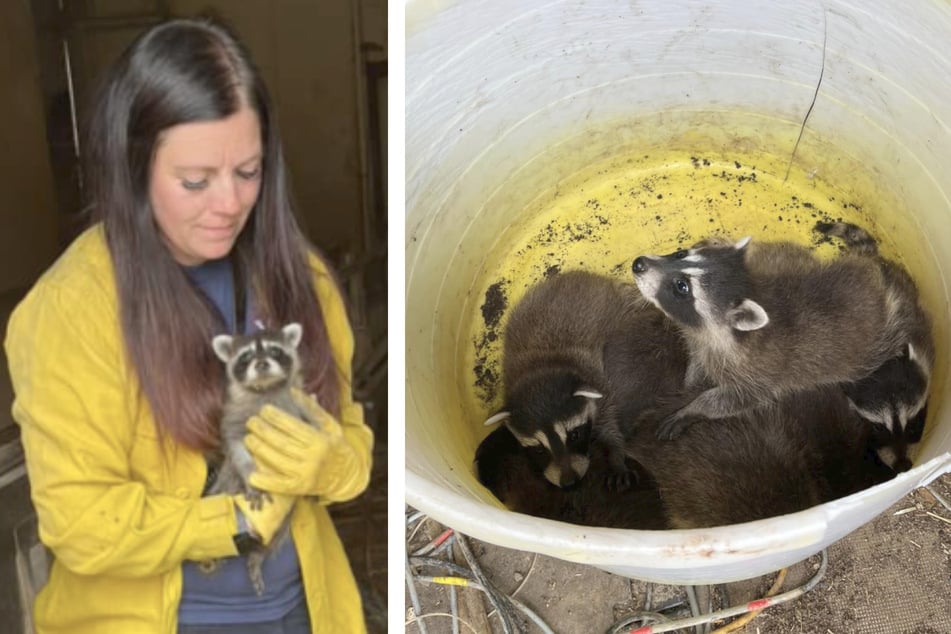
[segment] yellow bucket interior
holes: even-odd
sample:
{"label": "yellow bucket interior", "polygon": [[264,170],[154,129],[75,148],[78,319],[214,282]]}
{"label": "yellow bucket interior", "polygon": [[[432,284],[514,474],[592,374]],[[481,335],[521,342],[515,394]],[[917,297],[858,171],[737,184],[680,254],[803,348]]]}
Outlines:
{"label": "yellow bucket interior", "polygon": [[[813,247],[821,257],[834,257],[840,247],[812,230],[817,221],[852,221],[872,232],[885,256],[903,263],[921,283],[931,315],[939,314],[933,286],[934,264],[920,246],[927,243],[912,214],[892,194],[838,148],[823,147],[824,163],[805,170],[799,163],[794,170],[788,155],[780,156],[738,144],[733,148],[703,149],[701,133],[694,131],[690,136],[628,154],[611,156],[566,178],[548,191],[540,192],[496,242],[472,288],[456,356],[462,362],[457,374],[459,399],[464,405],[463,423],[471,432],[458,436],[471,456],[479,440],[491,431],[479,424],[502,406],[501,358],[503,334],[509,313],[527,289],[549,275],[563,270],[584,269],[632,282],[631,263],[638,254],[667,254],[711,235],[738,239],[750,235],[755,240],[787,240]],[[943,383],[946,363],[937,363],[935,383]],[[936,329],[941,352],[945,349],[945,329]],[[835,165],[836,174],[821,173]]]}

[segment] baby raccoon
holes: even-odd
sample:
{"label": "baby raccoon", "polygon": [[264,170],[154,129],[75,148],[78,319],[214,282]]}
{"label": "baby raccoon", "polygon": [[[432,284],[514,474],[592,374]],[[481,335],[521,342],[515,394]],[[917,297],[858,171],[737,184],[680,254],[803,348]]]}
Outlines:
{"label": "baby raccoon", "polygon": [[644,421],[627,447],[627,455],[638,463],[655,479],[671,528],[684,529],[708,527],[739,523],[796,512],[888,480],[895,474],[886,467],[868,459],[866,453],[868,427],[851,411],[843,393],[834,387],[791,394],[774,403],[748,410],[741,415],[724,418],[716,425],[692,425],[673,441],[659,441],[651,421]]}
{"label": "baby raccoon", "polygon": [[[721,421],[720,425],[693,425],[673,442],[657,440],[655,427],[662,418],[645,412],[625,448],[632,470],[639,471],[638,485],[623,492],[610,493],[589,476],[570,489],[556,488],[534,469],[530,456],[505,426],[493,431],[479,444],[475,459],[479,481],[510,509],[520,513],[582,525],[644,530],[700,528],[740,523],[796,512],[864,489],[892,478],[895,472],[866,454],[869,427],[851,410],[844,395],[835,387],[792,394],[783,400]],[[588,474],[596,474],[606,466],[594,456]]]}
{"label": "baby raccoon", "polygon": [[927,404],[931,367],[931,361],[919,353],[913,345],[909,344],[903,353],[888,360],[867,378],[841,386],[854,410],[871,428],[871,443],[882,461],[899,472],[909,470],[912,465],[910,453],[921,440],[927,416]]}
{"label": "baby raccoon", "polygon": [[528,451],[522,447],[507,427],[503,426],[492,431],[480,444],[476,452],[475,460],[479,481],[512,511],[549,519],[589,526],[651,530],[668,528],[657,490],[646,474],[641,472],[637,485],[622,492],[612,492],[603,486],[601,476],[606,476],[603,455],[596,454],[592,457],[588,475],[575,486],[565,489],[553,485],[536,468]]}
{"label": "baby raccoon", "polygon": [[890,302],[895,307],[891,323],[885,327],[899,331],[903,345],[899,354],[890,358],[868,376],[842,386],[853,408],[872,428],[872,441],[881,459],[899,472],[911,468],[909,452],[921,439],[926,418],[928,394],[935,355],[930,318],[920,304],[917,286],[903,266],[879,256],[876,241],[863,229],[853,224],[840,223],[817,223],[816,230],[826,235],[840,237],[852,251],[866,255],[881,268]]}
{"label": "baby raccoon", "polygon": [[661,437],[672,438],[699,416],[714,419],[729,417],[802,389],[858,381],[871,374],[888,359],[899,354],[903,346],[900,313],[880,267],[870,266],[867,257],[847,253],[829,262],[820,261],[809,249],[787,242],[752,243],[746,237],[735,244],[713,240],[666,256],[644,255],[634,260],[633,271],[640,292],[678,324],[686,338],[690,356],[686,379],[687,386],[704,389],[693,401],[667,418],[658,431]]}
{"label": "baby raccoon", "polygon": [[[504,334],[503,357],[504,409],[487,419],[487,425],[502,421],[529,455],[535,469],[556,487],[569,487],[585,476],[594,452],[604,453],[606,481],[610,488],[625,489],[634,476],[625,465],[623,454],[624,437],[616,394],[622,381],[636,386],[642,382],[631,373],[640,372],[643,376],[664,375],[666,364],[661,355],[646,355],[644,363],[614,373],[605,367],[606,351],[621,346],[651,345],[655,326],[651,320],[664,320],[663,316],[642,300],[634,287],[597,274],[577,271],[558,274],[534,286],[513,310]],[[631,332],[641,335],[641,343],[631,340]],[[630,394],[624,394],[626,403],[637,402]],[[623,420],[634,420],[628,411]],[[650,397],[649,387],[645,387],[645,396]]]}
{"label": "baby raccoon", "polygon": [[[253,508],[260,508],[268,494],[250,486],[248,479],[255,467],[253,459],[244,444],[247,420],[257,414],[264,405],[271,404],[303,420],[308,420],[305,412],[296,404],[291,394],[291,387],[303,388],[297,349],[302,337],[302,327],[296,323],[290,323],[278,331],[264,330],[246,335],[217,335],[212,342],[215,353],[226,366],[227,396],[224,406],[220,426],[222,461],[210,490],[211,494],[245,494]],[[260,567],[266,558],[288,535],[289,524],[286,520],[268,546],[253,550],[247,557],[249,575],[257,593],[263,594],[264,586]]]}

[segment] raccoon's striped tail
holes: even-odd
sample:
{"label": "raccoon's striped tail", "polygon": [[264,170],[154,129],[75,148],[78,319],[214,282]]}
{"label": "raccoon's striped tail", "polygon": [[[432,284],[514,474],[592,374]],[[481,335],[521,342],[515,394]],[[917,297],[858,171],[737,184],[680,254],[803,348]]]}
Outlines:
{"label": "raccoon's striped tail", "polygon": [[813,228],[820,233],[832,237],[838,237],[843,240],[850,249],[868,255],[877,255],[878,251],[877,241],[866,231],[855,224],[842,222],[828,223],[819,221]]}

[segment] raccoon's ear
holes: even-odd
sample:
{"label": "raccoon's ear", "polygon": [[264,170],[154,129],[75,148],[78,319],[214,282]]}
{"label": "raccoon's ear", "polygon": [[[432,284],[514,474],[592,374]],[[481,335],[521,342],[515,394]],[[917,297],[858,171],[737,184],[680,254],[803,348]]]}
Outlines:
{"label": "raccoon's ear", "polygon": [[914,362],[919,362],[919,355],[911,342],[909,342],[907,346],[906,352],[909,359]]}
{"label": "raccoon's ear", "polygon": [[497,423],[505,420],[510,417],[510,412],[506,411],[502,411],[495,414],[490,417],[484,422],[484,426],[490,426]]}
{"label": "raccoon's ear", "polygon": [[286,324],[282,329],[285,343],[293,348],[297,348],[302,338],[302,326],[297,322]]}
{"label": "raccoon's ear", "polygon": [[751,236],[747,236],[742,238],[737,242],[733,245],[736,250],[742,250],[749,244],[751,240]]}
{"label": "raccoon's ear", "polygon": [[580,396],[591,399],[597,399],[604,398],[602,394],[596,391],[590,389],[582,388],[574,392],[573,396]]}
{"label": "raccoon's ear", "polygon": [[212,341],[212,346],[217,357],[223,362],[227,362],[230,358],[232,354],[232,347],[233,339],[230,335],[222,334],[214,337]]}
{"label": "raccoon's ear", "polygon": [[750,331],[757,330],[766,326],[769,322],[769,318],[766,312],[761,305],[750,299],[744,299],[738,306],[728,311],[727,318],[732,328],[742,331]]}

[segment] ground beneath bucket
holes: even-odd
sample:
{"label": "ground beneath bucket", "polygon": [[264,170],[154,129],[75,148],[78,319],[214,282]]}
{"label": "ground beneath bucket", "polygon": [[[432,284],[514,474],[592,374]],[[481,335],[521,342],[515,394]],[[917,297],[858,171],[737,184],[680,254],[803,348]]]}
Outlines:
{"label": "ground beneath bucket", "polygon": [[[951,633],[951,511],[942,501],[951,503],[951,474],[946,474],[925,488],[917,489],[874,520],[832,545],[828,551],[828,568],[820,582],[805,595],[767,609],[735,632],[766,634],[939,634]],[[631,613],[642,610],[659,611],[673,619],[690,617],[686,588],[632,580],[585,566],[531,553],[516,551],[469,539],[468,545],[490,584],[528,606],[557,634],[584,634],[613,631],[612,626]],[[414,582],[420,610],[414,608],[408,591],[406,598],[406,631],[434,634],[503,632],[501,622],[482,592],[471,588],[456,588],[458,627],[453,631],[453,609],[449,586],[418,580]],[[764,597],[777,575],[709,588],[699,588],[700,610],[707,613],[707,594],[715,610]],[[444,533],[446,528],[429,519],[411,523],[407,533],[407,551],[413,554]],[[818,555],[790,567],[779,593],[802,585],[819,570]],[[449,575],[453,573],[426,567],[424,575]],[[452,545],[453,557],[467,568],[456,544]],[[448,558],[448,550],[435,550],[428,556]],[[536,624],[527,624],[525,632],[544,632]],[[641,622],[617,631],[628,632],[640,626]],[[717,622],[710,632],[727,625],[728,621]],[[700,628],[676,630],[699,634]]]}

